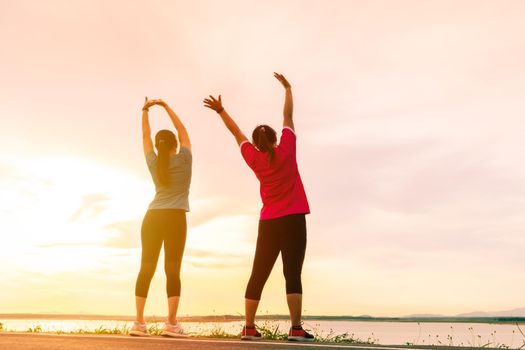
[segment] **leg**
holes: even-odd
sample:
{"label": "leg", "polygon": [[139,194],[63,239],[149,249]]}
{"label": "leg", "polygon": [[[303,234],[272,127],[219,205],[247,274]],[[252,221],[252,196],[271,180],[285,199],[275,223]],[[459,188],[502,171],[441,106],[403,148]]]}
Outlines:
{"label": "leg", "polygon": [[245,316],[246,314],[245,324],[246,326],[253,327],[255,324],[255,317],[257,310],[259,302],[259,300],[254,300],[246,298],[245,301]]}
{"label": "leg", "polygon": [[138,275],[135,288],[136,302],[136,321],[144,324],[144,308],[150,284],[155,271],[157,262],[162,244],[162,238],[158,231],[157,219],[154,212],[148,211],[145,216],[143,221],[141,230],[142,252],[140,271]]}
{"label": "leg", "polygon": [[270,274],[279,253],[279,246],[277,237],[273,229],[273,222],[270,220],[263,220],[259,222],[259,231],[257,241],[256,250],[251,275],[246,289],[245,298],[246,326],[253,326],[257,309],[263,288]]}
{"label": "leg", "polygon": [[179,303],[181,289],[180,272],[182,259],[184,251],[187,231],[186,216],[185,212],[181,210],[170,210],[168,213],[167,223],[170,225],[166,228],[164,239],[165,267],[167,282],[168,308],[169,306],[168,322],[173,325],[177,323],[176,317]]}
{"label": "leg", "polygon": [[146,299],[147,298],[143,297],[136,296],[136,317],[135,321],[136,321],[142,324],[143,323],[145,323],[144,315],[144,311],[146,300]]}
{"label": "leg", "polygon": [[175,296],[171,297],[168,297],[168,313],[169,311],[168,318],[168,323],[173,325],[177,324],[177,318],[176,318],[179,302],[180,296]]}
{"label": "leg", "polygon": [[290,314],[290,318],[292,326],[299,326],[301,325],[302,303],[302,294],[297,293],[293,293],[291,294],[287,294],[287,302]]}
{"label": "leg", "polygon": [[301,277],[302,267],[305,255],[306,245],[306,223],[304,215],[289,215],[283,223],[280,233],[283,265],[283,270],[286,281],[286,285],[287,301],[289,309],[292,326],[301,326],[302,298],[302,286]]}

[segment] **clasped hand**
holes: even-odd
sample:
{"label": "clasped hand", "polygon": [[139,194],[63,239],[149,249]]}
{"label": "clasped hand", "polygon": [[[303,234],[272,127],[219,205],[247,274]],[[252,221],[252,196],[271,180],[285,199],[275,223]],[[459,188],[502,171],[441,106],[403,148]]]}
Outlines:
{"label": "clasped hand", "polygon": [[144,105],[142,109],[144,110],[148,110],[151,107],[155,105],[159,105],[160,106],[165,107],[168,105],[161,99],[154,99],[148,100],[147,96],[146,98],[145,96],[145,101]]}

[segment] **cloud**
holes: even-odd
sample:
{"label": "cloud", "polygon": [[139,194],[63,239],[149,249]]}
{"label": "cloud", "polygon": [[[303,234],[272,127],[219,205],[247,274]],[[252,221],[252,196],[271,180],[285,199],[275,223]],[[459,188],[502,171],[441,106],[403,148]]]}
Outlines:
{"label": "cloud", "polygon": [[226,253],[219,251],[205,250],[190,248],[185,250],[184,261],[187,262],[193,266],[199,268],[211,268],[216,269],[236,267],[243,267],[250,263],[248,259],[252,258],[245,255],[232,253]]}
{"label": "cloud", "polygon": [[[241,201],[239,197],[222,195],[209,195],[203,194],[196,198],[192,198],[191,206],[192,210],[187,215],[188,222],[191,226],[193,228],[212,222],[226,216],[231,216],[248,215],[258,211],[258,203],[257,198],[253,198],[251,205],[247,205]],[[246,175],[250,175],[248,170]]]}
{"label": "cloud", "polygon": [[111,236],[106,239],[104,243],[105,246],[119,248],[140,248],[140,236],[141,220],[128,220],[126,221],[121,221],[112,223],[105,226],[106,230],[110,231]]}
{"label": "cloud", "polygon": [[69,221],[85,221],[92,220],[108,207],[110,198],[107,194],[98,193],[100,194],[90,194],[82,196],[82,199],[78,209],[75,211],[69,219]]}

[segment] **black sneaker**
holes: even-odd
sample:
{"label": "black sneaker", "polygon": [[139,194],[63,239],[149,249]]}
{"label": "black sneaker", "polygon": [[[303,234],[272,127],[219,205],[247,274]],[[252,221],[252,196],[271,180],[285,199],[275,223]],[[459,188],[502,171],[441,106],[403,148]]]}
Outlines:
{"label": "black sneaker", "polygon": [[288,340],[290,341],[307,342],[311,342],[315,340],[315,337],[311,334],[305,331],[302,327],[303,326],[297,326],[295,327],[291,327],[288,336]]}

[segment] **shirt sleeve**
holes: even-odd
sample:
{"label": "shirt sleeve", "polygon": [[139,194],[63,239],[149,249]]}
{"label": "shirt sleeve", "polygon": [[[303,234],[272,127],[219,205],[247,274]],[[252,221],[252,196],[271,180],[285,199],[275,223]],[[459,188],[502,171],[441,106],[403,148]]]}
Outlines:
{"label": "shirt sleeve", "polygon": [[296,135],[294,131],[290,128],[288,127],[284,127],[282,131],[282,133],[279,145],[286,153],[290,153],[295,154],[296,150]]}
{"label": "shirt sleeve", "polygon": [[240,148],[241,153],[245,161],[248,165],[248,166],[252,167],[254,164],[257,150],[255,148],[249,141],[245,141],[241,143]]}
{"label": "shirt sleeve", "polygon": [[148,152],[145,157],[146,157],[146,162],[149,168],[154,167],[156,164],[157,160],[157,156],[154,151],[153,152],[152,150]]}
{"label": "shirt sleeve", "polygon": [[181,147],[179,152],[181,156],[186,162],[191,163],[192,161],[192,154],[190,150],[186,147]]}

